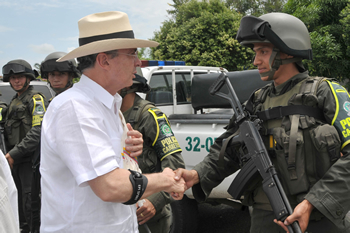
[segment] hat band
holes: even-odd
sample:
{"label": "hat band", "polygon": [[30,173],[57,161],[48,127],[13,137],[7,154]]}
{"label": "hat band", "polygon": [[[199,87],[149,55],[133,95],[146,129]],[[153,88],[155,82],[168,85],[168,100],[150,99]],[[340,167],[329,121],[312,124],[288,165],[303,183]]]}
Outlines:
{"label": "hat band", "polygon": [[128,31],[125,31],[113,33],[100,35],[94,36],[89,37],[79,38],[79,46],[80,46],[97,41],[104,40],[120,38],[127,38],[134,39],[134,34],[132,30]]}

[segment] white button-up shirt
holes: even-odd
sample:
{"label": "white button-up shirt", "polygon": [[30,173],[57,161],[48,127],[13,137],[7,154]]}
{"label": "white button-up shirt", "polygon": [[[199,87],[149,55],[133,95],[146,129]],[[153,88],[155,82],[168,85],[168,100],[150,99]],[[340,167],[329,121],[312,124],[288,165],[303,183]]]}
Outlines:
{"label": "white button-up shirt", "polygon": [[113,96],[99,85],[82,74],[80,81],[71,88],[53,99],[46,113],[42,124],[41,147],[41,165],[40,170],[42,177],[41,181],[42,189],[41,232],[70,232],[74,233],[87,232],[105,233],[112,232],[138,232],[138,228],[135,205],[129,206],[118,203],[103,202],[93,191],[86,181],[94,179],[115,169],[123,166],[121,138],[123,133],[123,127],[118,113],[123,99],[117,94]]}

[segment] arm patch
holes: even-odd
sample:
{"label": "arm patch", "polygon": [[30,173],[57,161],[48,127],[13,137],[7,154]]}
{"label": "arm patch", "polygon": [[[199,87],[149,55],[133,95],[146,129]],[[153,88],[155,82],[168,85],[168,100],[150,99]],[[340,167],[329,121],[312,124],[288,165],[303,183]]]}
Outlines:
{"label": "arm patch", "polygon": [[169,123],[167,118],[165,114],[161,112],[158,108],[151,108],[147,110],[153,115],[153,116],[157,125],[157,134],[155,140],[152,144],[160,161],[161,161],[166,157],[176,152],[180,152],[182,151],[180,146],[172,131]]}
{"label": "arm patch", "polygon": [[32,121],[32,127],[39,125],[41,125],[42,119],[43,121],[43,116],[46,111],[46,110],[43,97],[39,94],[34,94],[32,98],[33,100],[34,106],[33,104]]}
{"label": "arm patch", "polygon": [[334,125],[338,132],[341,139],[342,144],[341,149],[343,149],[346,145],[350,143],[350,97],[348,92],[344,87],[339,84],[338,83],[327,80],[327,82],[331,89],[336,102],[336,108],[334,117],[332,121],[332,125]]}

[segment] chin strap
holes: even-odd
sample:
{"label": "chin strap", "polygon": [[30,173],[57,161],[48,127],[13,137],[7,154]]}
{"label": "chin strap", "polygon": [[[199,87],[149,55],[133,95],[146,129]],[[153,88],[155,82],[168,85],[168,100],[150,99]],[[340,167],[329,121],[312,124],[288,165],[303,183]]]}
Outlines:
{"label": "chin strap", "polygon": [[70,78],[65,87],[61,88],[53,88],[50,82],[48,80],[48,82],[50,86],[54,91],[56,94],[57,95],[61,93],[69,88],[71,88],[73,85],[73,80]]}
{"label": "chin strap", "polygon": [[294,58],[281,59],[280,55],[280,51],[279,49],[274,47],[269,60],[269,66],[270,70],[266,72],[262,73],[260,73],[261,78],[268,76],[267,82],[273,80],[273,77],[275,73],[279,68],[282,65],[296,62],[300,62],[303,60],[300,58]]}
{"label": "chin strap", "polygon": [[26,80],[26,81],[23,86],[20,90],[15,90],[12,85],[10,81],[10,84],[11,88],[17,92],[21,92],[25,90],[28,85],[29,85],[30,81],[29,82],[27,77]]}
{"label": "chin strap", "polygon": [[120,95],[123,99],[127,94],[135,92],[139,89],[137,87],[135,88],[130,89],[124,88],[122,89],[120,93]]}

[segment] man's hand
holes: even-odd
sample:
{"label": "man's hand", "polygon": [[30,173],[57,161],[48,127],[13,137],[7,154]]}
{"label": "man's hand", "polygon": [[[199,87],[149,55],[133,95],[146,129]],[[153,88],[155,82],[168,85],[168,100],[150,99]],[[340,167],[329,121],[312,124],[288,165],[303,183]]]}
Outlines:
{"label": "man's hand", "polygon": [[167,176],[169,180],[170,178],[171,185],[169,188],[164,190],[164,191],[169,193],[175,200],[181,200],[183,197],[184,193],[187,189],[186,184],[183,178],[179,177],[176,180],[175,177],[175,173],[172,169],[168,168],[165,168],[162,173],[162,175]]}
{"label": "man's hand", "polygon": [[199,177],[197,171],[193,170],[187,170],[182,168],[178,168],[180,169],[175,170],[175,179],[178,180],[182,178],[185,180],[187,189],[191,188],[194,185],[198,183],[199,183]]}
{"label": "man's hand", "polygon": [[132,127],[129,122],[128,124],[127,122],[127,126],[129,130],[127,133],[128,137],[125,141],[126,147],[125,145],[125,149],[131,152],[130,155],[132,157],[136,157],[142,154],[143,144],[143,140],[142,135],[139,131],[135,130],[134,131]]}
{"label": "man's hand", "polygon": [[278,221],[275,218],[274,222],[281,226],[287,233],[289,233],[288,229],[287,229],[286,225],[291,225],[293,222],[298,221],[302,232],[305,232],[307,228],[309,221],[310,215],[314,207],[310,202],[305,199],[304,201],[297,205],[292,214],[293,215],[288,216],[284,222]]}
{"label": "man's hand", "polygon": [[139,225],[141,225],[145,223],[149,220],[156,214],[156,210],[152,203],[147,199],[142,199],[141,201],[144,201],[142,206],[139,206],[138,204],[140,201],[135,205],[137,205],[137,210],[136,212]]}
{"label": "man's hand", "polygon": [[7,160],[11,169],[13,169],[14,160],[13,159],[8,152],[5,156],[5,157]]}

